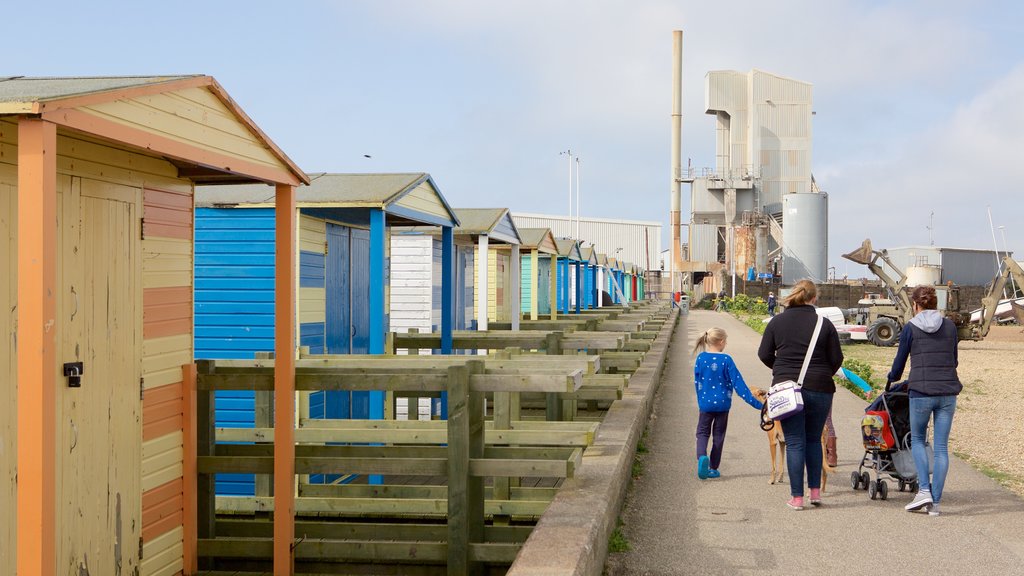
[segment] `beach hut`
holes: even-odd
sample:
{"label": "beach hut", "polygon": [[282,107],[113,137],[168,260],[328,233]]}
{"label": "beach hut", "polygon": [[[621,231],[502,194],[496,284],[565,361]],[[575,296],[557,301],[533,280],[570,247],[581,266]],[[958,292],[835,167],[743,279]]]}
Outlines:
{"label": "beach hut", "polygon": [[[192,306],[193,194],[195,183],[267,183],[271,203],[286,204],[306,177],[210,76],[85,78],[0,78],[0,251],[9,272],[0,287],[6,344],[0,353],[0,511],[0,574],[51,576],[55,574],[191,574],[195,572],[197,531],[194,396],[187,382],[193,350]],[[288,363],[281,363],[279,411],[290,418]],[[276,332],[278,345],[292,348],[294,337],[287,324]],[[292,485],[287,467],[277,468],[284,487]],[[277,306],[288,305],[291,291],[280,291]],[[281,527],[293,523],[288,514],[281,514]],[[286,243],[276,256],[289,259]],[[282,500],[277,510],[292,509]]]}
{"label": "beach hut", "polygon": [[[430,176],[424,173],[373,174],[316,174],[309,174],[310,184],[298,189],[294,224],[298,232],[299,252],[294,271],[299,279],[296,315],[300,344],[314,354],[383,354],[388,322],[387,239],[392,226],[427,225],[451,232],[457,220]],[[196,232],[195,355],[197,359],[254,358],[256,353],[274,350],[270,331],[275,321],[272,299],[274,213],[266,204],[272,191],[265,185],[199,187],[196,193]],[[299,401],[302,417],[341,419],[379,419],[384,417],[385,400],[382,392],[336,392],[304,394]],[[255,427],[256,395],[251,391],[217,391],[216,421],[218,427]],[[251,496],[256,488],[252,474],[218,474],[217,494]],[[440,273],[443,247],[438,240],[438,267]],[[444,274],[438,273],[437,283],[439,296]]]}
{"label": "beach hut", "polygon": [[597,307],[602,307],[605,302],[605,298],[604,294],[608,292],[608,285],[607,280],[609,273],[608,255],[602,253],[596,253],[595,258],[597,262],[596,266],[595,285],[597,288]]}
{"label": "beach hut", "polygon": [[[421,227],[400,227],[393,229],[390,239],[391,253],[391,268],[390,283],[391,299],[390,328],[392,332],[404,333],[413,329],[423,332],[436,332],[440,329],[441,311],[442,258],[440,228]],[[454,298],[455,315],[454,330],[471,330],[477,328],[474,313],[474,283],[475,245],[470,237],[464,236],[455,236],[455,260],[454,282],[456,287]],[[426,349],[419,353],[430,353]]]}
{"label": "beach hut", "polygon": [[622,279],[622,265],[615,257],[608,257],[608,268],[607,289],[611,297],[612,303],[620,305],[623,301],[623,295],[621,277]]}
{"label": "beach hut", "polygon": [[558,292],[557,307],[560,313],[568,313],[572,311],[579,312],[578,304],[582,299],[582,285],[578,281],[582,260],[579,243],[576,239],[560,238],[555,240],[559,251],[557,269],[557,280]]}
{"label": "beach hut", "polygon": [[487,330],[488,321],[511,322],[513,331],[519,328],[520,276],[519,270],[521,238],[507,208],[482,209],[476,208],[462,208],[454,210],[460,224],[455,230],[455,236],[469,239],[476,245],[474,295],[477,330]]}
{"label": "beach hut", "polygon": [[592,246],[581,248],[583,285],[583,309],[590,309],[596,308],[599,299],[598,288],[599,286],[597,278],[598,270],[598,259],[596,249]]}
{"label": "beach hut", "polygon": [[522,294],[520,312],[535,321],[542,315],[551,315],[552,295],[556,293],[552,275],[552,260],[557,258],[558,248],[550,228],[520,228],[519,232],[522,240],[521,251],[521,278]]}

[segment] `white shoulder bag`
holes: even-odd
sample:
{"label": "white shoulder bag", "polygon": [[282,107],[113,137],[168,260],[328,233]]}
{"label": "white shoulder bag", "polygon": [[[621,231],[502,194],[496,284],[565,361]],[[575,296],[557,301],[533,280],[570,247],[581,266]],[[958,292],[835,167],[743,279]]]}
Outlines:
{"label": "white shoulder bag", "polygon": [[807,350],[797,382],[789,380],[774,384],[770,387],[766,403],[768,417],[773,420],[781,420],[802,412],[804,407],[801,389],[817,341],[822,327],[823,317],[818,315],[814,331]]}

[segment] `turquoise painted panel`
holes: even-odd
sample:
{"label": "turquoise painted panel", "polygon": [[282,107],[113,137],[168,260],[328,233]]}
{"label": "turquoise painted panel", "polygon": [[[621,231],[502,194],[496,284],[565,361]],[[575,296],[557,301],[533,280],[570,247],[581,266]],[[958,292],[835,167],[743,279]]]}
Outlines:
{"label": "turquoise painted panel", "polygon": [[520,308],[522,313],[530,313],[531,309],[533,296],[531,279],[532,275],[532,257],[529,255],[522,255],[520,268],[521,272],[521,306]]}

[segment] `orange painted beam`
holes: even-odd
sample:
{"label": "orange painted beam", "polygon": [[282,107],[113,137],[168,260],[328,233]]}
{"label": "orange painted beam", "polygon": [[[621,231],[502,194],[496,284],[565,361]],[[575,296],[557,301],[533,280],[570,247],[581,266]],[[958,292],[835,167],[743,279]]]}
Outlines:
{"label": "orange painted beam", "polygon": [[134,146],[190,163],[228,173],[240,175],[271,183],[282,183],[296,185],[301,183],[299,177],[290,171],[260,164],[194,146],[154,133],[119,124],[79,110],[69,109],[63,109],[44,113],[43,118],[61,126]]}
{"label": "orange painted beam", "polygon": [[183,571],[186,576],[191,576],[198,573],[198,502],[197,449],[198,445],[197,422],[197,368],[195,364],[187,364],[182,367],[183,382],[182,386],[183,408],[183,470],[182,483],[183,505]]}
{"label": "orange painted beam", "polygon": [[17,506],[17,574],[38,576],[54,576],[56,568],[55,548],[56,540],[55,510],[56,440],[55,414],[58,336],[61,327],[56,320],[57,223],[56,160],[56,125],[35,118],[21,118],[18,123],[18,222],[17,421],[17,455],[18,477]]}
{"label": "orange painted beam", "polygon": [[297,223],[295,189],[288,185],[277,185],[275,201],[275,348],[274,479],[274,576],[291,576],[294,571],[294,556],[292,548],[294,540],[295,490],[294,481],[295,471],[294,414],[295,410],[296,290]]}

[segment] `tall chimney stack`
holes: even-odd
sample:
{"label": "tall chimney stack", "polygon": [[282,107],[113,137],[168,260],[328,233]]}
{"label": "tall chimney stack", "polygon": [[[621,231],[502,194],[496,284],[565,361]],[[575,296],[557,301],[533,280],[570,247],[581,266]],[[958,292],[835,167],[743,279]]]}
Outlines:
{"label": "tall chimney stack", "polygon": [[680,29],[673,32],[673,53],[672,84],[673,96],[672,105],[671,182],[672,180],[670,219],[671,237],[671,265],[672,291],[682,290],[681,281],[682,260],[681,247],[681,137],[682,115],[682,47],[683,33]]}

